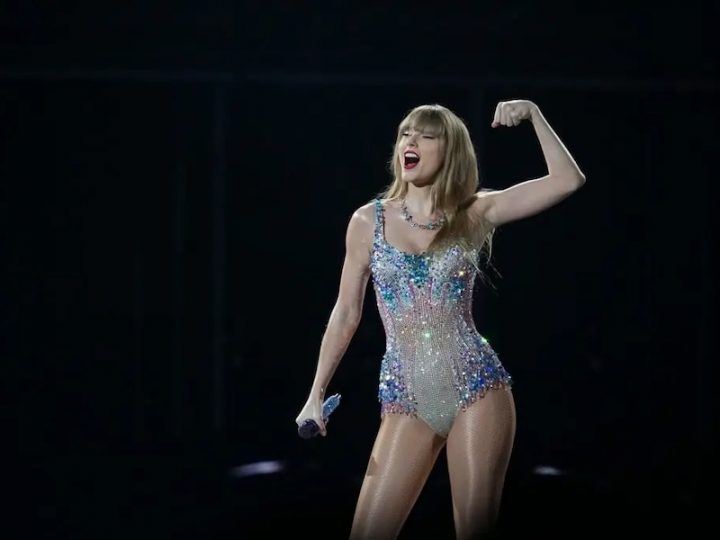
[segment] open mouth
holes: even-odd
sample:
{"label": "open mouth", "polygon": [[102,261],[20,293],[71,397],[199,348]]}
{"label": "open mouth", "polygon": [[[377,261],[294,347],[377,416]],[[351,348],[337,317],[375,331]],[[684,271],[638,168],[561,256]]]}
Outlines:
{"label": "open mouth", "polygon": [[420,160],[419,155],[414,152],[406,152],[403,154],[404,164],[403,162],[404,169],[409,170],[414,169],[418,164]]}

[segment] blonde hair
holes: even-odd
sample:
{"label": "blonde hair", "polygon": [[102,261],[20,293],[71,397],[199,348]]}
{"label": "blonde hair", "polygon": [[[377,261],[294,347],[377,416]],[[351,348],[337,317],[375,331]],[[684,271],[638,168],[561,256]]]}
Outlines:
{"label": "blonde hair", "polygon": [[409,129],[432,133],[443,142],[444,154],[441,166],[430,189],[434,211],[440,209],[446,214],[446,224],[438,231],[427,251],[432,251],[458,244],[469,255],[474,252],[485,253],[488,263],[491,255],[494,228],[489,222],[472,218],[467,211],[475,199],[475,195],[480,185],[477,159],[468,129],[462,120],[450,110],[440,105],[420,105],[410,111],[399,125],[390,165],[393,181],[379,197],[386,199],[403,198],[407,195],[408,185],[401,178],[402,167],[398,150],[402,134]]}

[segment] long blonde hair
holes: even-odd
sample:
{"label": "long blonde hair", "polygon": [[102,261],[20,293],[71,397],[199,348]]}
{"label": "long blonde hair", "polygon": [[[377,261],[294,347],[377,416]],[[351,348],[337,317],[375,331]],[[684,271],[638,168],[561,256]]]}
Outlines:
{"label": "long blonde hair", "polygon": [[384,199],[405,198],[409,187],[401,178],[402,166],[400,162],[399,149],[402,134],[409,129],[431,133],[440,139],[444,146],[444,155],[441,166],[430,189],[433,206],[433,211],[440,209],[446,214],[446,224],[438,231],[427,251],[433,251],[453,245],[458,245],[468,253],[484,253],[488,263],[490,258],[494,228],[485,220],[474,219],[466,212],[475,199],[475,195],[480,185],[477,159],[468,129],[462,120],[446,107],[435,104],[419,106],[411,110],[399,125],[390,165],[393,181],[379,197]]}

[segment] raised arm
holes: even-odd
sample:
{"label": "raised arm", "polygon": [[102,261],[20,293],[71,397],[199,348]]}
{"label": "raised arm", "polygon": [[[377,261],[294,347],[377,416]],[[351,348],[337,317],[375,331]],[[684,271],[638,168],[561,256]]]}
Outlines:
{"label": "raised arm", "polygon": [[504,190],[477,193],[477,202],[473,206],[474,210],[482,213],[487,220],[495,226],[532,216],[560,202],[584,184],[586,178],[565,146],[534,103],[523,100],[499,102],[496,109],[492,126],[518,126],[525,118],[531,121],[541,147],[547,166],[548,172],[545,176],[516,184]]}
{"label": "raised arm", "polygon": [[305,419],[313,418],[320,427],[322,435],[327,434],[321,416],[321,405],[331,379],[358,327],[361,317],[366,288],[370,273],[370,254],[373,235],[374,211],[371,204],[358,209],[351,217],[346,231],[346,252],[341,275],[338,298],[333,308],[321,342],[316,373],[308,399],[296,422],[299,426]]}

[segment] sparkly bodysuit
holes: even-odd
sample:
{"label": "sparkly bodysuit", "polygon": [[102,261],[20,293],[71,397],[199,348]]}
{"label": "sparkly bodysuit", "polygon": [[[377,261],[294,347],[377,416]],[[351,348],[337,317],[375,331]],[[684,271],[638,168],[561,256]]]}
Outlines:
{"label": "sparkly bodysuit", "polygon": [[459,246],[453,246],[433,254],[414,254],[403,252],[385,241],[384,210],[381,200],[375,200],[375,227],[371,261],[371,269],[378,308],[386,334],[386,350],[381,363],[379,390],[381,414],[402,413],[418,417],[424,421],[439,435],[447,437],[456,415],[485,394],[488,390],[512,385],[512,380],[488,342],[477,332],[472,316],[472,293],[477,270]]}

